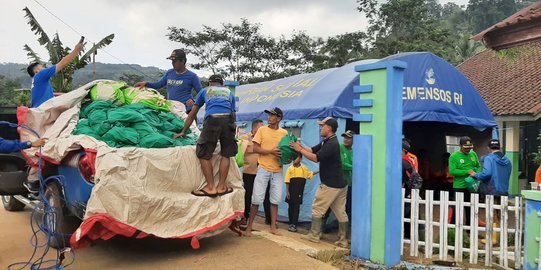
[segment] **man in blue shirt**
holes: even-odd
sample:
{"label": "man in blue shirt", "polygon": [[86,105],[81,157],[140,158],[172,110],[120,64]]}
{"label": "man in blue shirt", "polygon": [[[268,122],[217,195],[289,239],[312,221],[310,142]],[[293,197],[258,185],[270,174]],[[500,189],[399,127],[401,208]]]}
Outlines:
{"label": "man in blue shirt", "polygon": [[479,192],[483,195],[489,195],[506,196],[508,195],[509,181],[512,170],[512,162],[500,151],[500,143],[496,138],[489,141],[488,146],[491,152],[491,153],[485,156],[484,159],[482,172],[477,173],[471,170],[467,174],[482,182],[479,187]]}
{"label": "man in blue shirt", "polygon": [[22,150],[27,149],[31,147],[40,147],[44,145],[46,141],[46,139],[42,138],[37,140],[33,142],[28,141],[24,142],[20,142],[19,140],[6,140],[0,137],[0,153],[5,154],[11,153],[14,152],[18,152]]}
{"label": "man in blue shirt", "polygon": [[41,104],[54,97],[53,92],[52,86],[50,82],[50,78],[54,76],[59,72],[63,70],[79,53],[83,49],[83,45],[82,40],[76,44],[72,52],[63,58],[56,64],[48,68],[45,68],[40,64],[36,62],[31,64],[27,68],[27,72],[32,78],[31,106],[32,108],[39,107]]}
{"label": "man in blue shirt", "polygon": [[192,109],[194,102],[192,91],[195,90],[198,94],[202,88],[199,77],[193,72],[186,69],[186,63],[187,59],[184,51],[180,49],[175,49],[167,59],[171,59],[172,63],[173,69],[168,70],[162,78],[157,83],[150,83],[145,81],[136,83],[133,87],[147,87],[155,89],[159,89],[167,85],[167,99],[179,101],[186,106],[186,112],[189,113]]}
{"label": "man in blue shirt", "polygon": [[[235,98],[232,92],[228,88],[223,86],[223,80],[221,76],[217,75],[212,75],[209,79],[209,87],[200,91],[196,98],[193,108],[189,114],[181,133],[174,136],[177,137],[185,137],[187,131],[196,117],[199,110],[206,103],[205,118],[203,125],[203,129],[196,146],[196,154],[200,161],[207,185],[201,189],[191,193],[196,196],[203,196],[214,197],[223,195],[233,192],[232,188],[226,186],[226,179],[230,164],[230,158],[235,156],[237,152],[237,143],[235,137],[236,128],[235,123]],[[216,147],[218,141],[220,142],[221,156],[219,171],[219,184],[214,188],[213,169],[210,160]]]}

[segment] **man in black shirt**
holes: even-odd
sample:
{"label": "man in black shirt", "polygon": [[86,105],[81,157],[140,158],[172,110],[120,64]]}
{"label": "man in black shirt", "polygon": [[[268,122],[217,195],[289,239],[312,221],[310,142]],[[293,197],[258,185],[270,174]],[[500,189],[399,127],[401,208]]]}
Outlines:
{"label": "man in black shirt", "polygon": [[321,235],[323,217],[329,208],[333,211],[339,223],[339,239],[334,244],[341,247],[348,247],[347,235],[348,227],[348,217],[345,208],[347,196],[347,186],[343,174],[339,143],[336,137],[336,133],[338,126],[337,120],[331,117],[328,117],[319,122],[321,129],[320,133],[325,139],[319,144],[311,148],[302,146],[298,143],[292,142],[290,146],[311,161],[320,163],[320,174],[321,184],[315,196],[312,208],[312,223],[310,232],[301,238],[314,242],[319,242]]}

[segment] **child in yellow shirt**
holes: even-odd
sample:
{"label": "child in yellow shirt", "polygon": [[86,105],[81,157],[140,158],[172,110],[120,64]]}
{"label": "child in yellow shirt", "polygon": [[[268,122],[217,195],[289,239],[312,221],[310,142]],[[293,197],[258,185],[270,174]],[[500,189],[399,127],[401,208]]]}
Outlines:
{"label": "child in yellow shirt", "polygon": [[292,232],[297,232],[296,226],[298,222],[300,207],[303,201],[303,196],[306,180],[311,178],[319,172],[311,172],[306,166],[301,164],[302,158],[302,154],[294,161],[293,165],[288,168],[286,173],[285,180],[287,193],[286,194],[286,201],[289,205],[288,211],[289,217],[289,221],[290,225],[288,230]]}

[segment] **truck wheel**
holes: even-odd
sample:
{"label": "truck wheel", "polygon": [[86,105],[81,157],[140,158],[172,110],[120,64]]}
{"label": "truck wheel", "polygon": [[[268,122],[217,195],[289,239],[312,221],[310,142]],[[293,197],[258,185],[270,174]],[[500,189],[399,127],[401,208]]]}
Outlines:
{"label": "truck wheel", "polygon": [[55,234],[51,237],[50,242],[50,246],[56,249],[62,249],[70,246],[69,240],[77,227],[73,223],[71,218],[64,215],[65,204],[64,197],[60,189],[56,183],[50,183],[45,190],[45,197],[50,207],[51,212],[47,214],[43,220],[45,223],[45,227]]}
{"label": "truck wheel", "polygon": [[8,211],[22,211],[24,208],[25,206],[26,205],[14,198],[14,196],[8,195],[3,195],[5,196],[0,196],[2,197],[2,201],[4,208]]}

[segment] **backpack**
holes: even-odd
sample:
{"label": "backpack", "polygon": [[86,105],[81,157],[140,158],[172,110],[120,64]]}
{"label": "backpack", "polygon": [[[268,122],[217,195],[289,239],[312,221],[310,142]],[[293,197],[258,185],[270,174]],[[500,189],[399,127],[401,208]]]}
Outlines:
{"label": "backpack", "polygon": [[421,176],[415,169],[411,160],[407,159],[407,160],[410,164],[412,168],[412,173],[410,174],[407,170],[406,173],[408,177],[408,178],[405,183],[407,188],[412,189],[419,189],[422,187],[423,181],[422,177]]}

